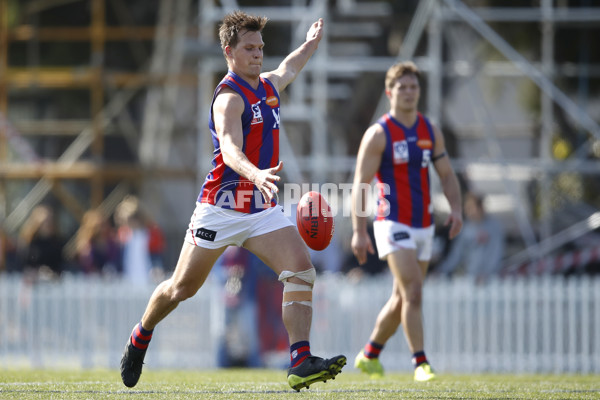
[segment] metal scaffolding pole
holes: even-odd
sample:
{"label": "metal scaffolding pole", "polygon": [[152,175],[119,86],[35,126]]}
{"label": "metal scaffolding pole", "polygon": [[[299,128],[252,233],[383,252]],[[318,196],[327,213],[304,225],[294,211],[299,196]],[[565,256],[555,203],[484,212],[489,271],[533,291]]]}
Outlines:
{"label": "metal scaffolding pole", "polygon": [[[583,128],[596,138],[600,140],[600,125],[584,110],[553,84],[551,77],[554,70],[553,49],[553,36],[554,32],[553,23],[556,19],[551,0],[544,0],[537,15],[543,23],[542,50],[542,70],[535,67],[486,24],[481,16],[458,0],[443,0],[449,8],[445,14],[448,18],[462,20],[470,26],[499,51],[539,87],[543,94],[542,101],[542,139],[540,144],[541,164],[546,166],[553,163],[550,153],[553,118],[552,106],[554,102],[558,105],[572,118],[580,123]],[[547,218],[547,225],[541,225],[542,237],[547,240],[551,234],[550,207],[550,187],[548,169],[541,167],[540,171],[543,177],[541,185],[542,189],[542,215]],[[532,246],[529,239],[527,252],[540,253],[537,245]],[[582,166],[583,162],[576,160],[574,165]],[[519,13],[515,13],[515,18],[518,18]],[[509,19],[508,12],[504,18]]]}
{"label": "metal scaffolding pole", "polygon": [[[543,0],[540,6],[543,15],[541,52],[542,56],[542,71],[551,83],[552,83],[554,59],[553,51],[554,33],[554,24],[551,17],[553,12],[552,0]],[[553,103],[552,97],[543,91],[541,94],[541,117],[542,121],[540,146],[539,151],[540,157],[544,162],[548,162],[552,161],[551,148],[554,122]],[[540,184],[540,200],[541,212],[540,239],[543,240],[547,238],[552,234],[551,194],[551,177],[547,172],[543,172]]]}
{"label": "metal scaffolding pole", "polygon": [[[485,101],[481,88],[478,84],[476,75],[472,75],[466,78],[468,81],[468,98],[474,115],[477,120],[481,120],[484,130],[485,140],[492,162],[499,164],[501,168],[508,169],[508,162],[504,156],[497,137],[496,130]],[[532,249],[528,253],[531,258],[536,258],[539,256],[532,250],[537,242],[533,228],[528,214],[524,207],[523,202],[519,202],[519,196],[518,189],[513,181],[509,180],[506,174],[502,174],[501,177],[502,184],[505,190],[512,198],[515,205],[514,210],[518,228],[525,243],[528,249]],[[455,49],[458,49],[458,53],[462,60],[467,60],[467,52],[465,48],[466,39],[461,36],[456,27],[449,29],[447,37]]]}
{"label": "metal scaffolding pole", "polygon": [[600,140],[600,125],[587,113],[551,82],[546,76],[507,42],[495,32],[473,11],[458,0],[443,0],[453,12],[479,33],[483,37],[524,73],[529,78],[547,95],[562,108],[570,116],[581,124],[583,128],[595,137]]}

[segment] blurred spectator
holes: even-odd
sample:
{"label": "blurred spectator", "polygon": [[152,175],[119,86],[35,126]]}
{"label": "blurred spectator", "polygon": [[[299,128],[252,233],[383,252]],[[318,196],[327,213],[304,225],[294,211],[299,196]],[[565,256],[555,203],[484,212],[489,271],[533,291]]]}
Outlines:
{"label": "blurred spectator", "polygon": [[113,274],[122,271],[121,256],[118,241],[114,230],[107,218],[105,218],[99,210],[89,210],[84,215],[82,219],[81,225],[76,235],[76,256],[80,270],[86,274],[102,273],[103,274]]}
{"label": "blurred spectator", "polygon": [[[164,272],[161,259],[164,248],[164,238],[158,226],[144,212],[137,196],[127,196],[117,207],[115,211],[115,218],[118,228],[118,237],[122,250],[122,261],[124,278],[137,285],[143,285],[164,280]],[[158,266],[155,261],[159,260]]]}
{"label": "blurred spectator", "polygon": [[489,277],[498,273],[501,267],[501,261],[504,255],[505,237],[504,229],[499,220],[485,212],[483,197],[470,192],[465,195],[464,202],[464,211],[466,219],[461,233],[452,243],[447,256],[436,269],[438,273],[449,276],[463,269],[465,274],[479,283],[485,282]]}
{"label": "blurred spectator", "polygon": [[19,272],[23,271],[18,262],[16,239],[11,236],[5,232],[0,229],[0,251],[2,254],[0,255],[1,261],[0,272],[6,272],[8,273]]}
{"label": "blurred spectator", "polygon": [[225,332],[219,345],[218,362],[220,367],[263,367],[259,349],[260,349],[258,335],[256,291],[257,283],[257,271],[250,252],[240,247],[228,247],[216,263],[215,272],[222,283],[225,308]]}
{"label": "blurred spectator", "polygon": [[[146,226],[147,224],[149,235],[149,249],[153,274],[164,274],[164,269],[165,271],[163,256],[166,248],[166,244],[163,232],[158,224],[152,220],[145,213]],[[156,276],[156,281],[160,281],[163,279]]]}
{"label": "blurred spectator", "polygon": [[0,226],[0,273],[5,271],[6,269],[6,238],[4,232],[4,231]]}
{"label": "blurred spectator", "polygon": [[25,273],[35,280],[39,279],[46,280],[58,277],[62,272],[64,265],[62,253],[64,241],[57,231],[53,211],[49,206],[43,205],[38,205],[33,210],[21,228],[18,239],[17,246],[18,256],[19,262]]}

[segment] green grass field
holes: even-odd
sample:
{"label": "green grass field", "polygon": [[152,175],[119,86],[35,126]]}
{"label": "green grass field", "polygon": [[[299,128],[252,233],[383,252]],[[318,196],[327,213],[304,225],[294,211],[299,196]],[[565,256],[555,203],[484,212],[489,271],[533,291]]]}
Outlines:
{"label": "green grass field", "polygon": [[133,389],[127,389],[121,384],[118,370],[57,371],[47,370],[0,370],[0,399],[30,400],[35,399],[210,399],[349,399],[600,399],[600,378],[593,375],[441,375],[437,381],[417,384],[409,374],[388,374],[385,379],[374,381],[350,369],[332,381],[314,384],[309,390],[304,389],[298,393],[289,388],[285,379],[285,372],[273,370],[241,369],[201,371],[144,371],[139,384]]}

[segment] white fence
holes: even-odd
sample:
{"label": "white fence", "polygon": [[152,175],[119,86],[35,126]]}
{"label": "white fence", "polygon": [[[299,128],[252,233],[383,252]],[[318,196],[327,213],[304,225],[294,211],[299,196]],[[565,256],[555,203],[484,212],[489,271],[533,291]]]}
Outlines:
{"label": "white fence", "polygon": [[[495,280],[481,287],[461,278],[449,281],[429,279],[425,284],[424,311],[427,356],[439,372],[493,372],[600,373],[600,279],[588,277],[575,278],[545,277],[531,280]],[[153,288],[134,288],[124,283],[70,278],[54,283],[25,285],[20,278],[0,274],[0,367],[28,367],[45,368],[68,367],[95,367],[116,368],[129,333],[142,314]],[[368,339],[378,311],[385,302],[391,289],[391,277],[385,275],[356,283],[342,277],[320,276],[315,289],[311,345],[313,353],[322,355],[346,354],[351,361]],[[194,298],[183,303],[157,328],[146,362],[154,368],[214,368],[217,364],[217,348],[224,331],[224,306],[220,284],[210,279]],[[401,328],[385,347],[381,360],[389,371],[407,371],[411,369],[409,352]]]}

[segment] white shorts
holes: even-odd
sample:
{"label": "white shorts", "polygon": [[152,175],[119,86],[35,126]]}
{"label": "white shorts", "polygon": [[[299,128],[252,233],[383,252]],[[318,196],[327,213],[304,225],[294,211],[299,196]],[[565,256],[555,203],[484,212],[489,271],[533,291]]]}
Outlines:
{"label": "white shorts", "polygon": [[260,212],[251,214],[230,210],[204,203],[197,203],[196,208],[190,220],[189,227],[185,235],[185,241],[191,244],[206,248],[215,249],[230,245],[241,246],[249,238],[261,235],[290,226],[295,226],[284,214],[283,208],[279,205]]}
{"label": "white shorts", "polygon": [[379,220],[373,222],[374,235],[379,258],[383,260],[390,254],[400,249],[416,249],[417,253],[417,259],[420,261],[429,261],[432,255],[434,234],[435,229],[433,225],[426,228],[416,228],[390,220]]}

